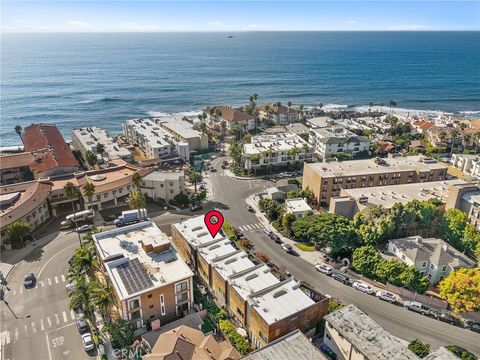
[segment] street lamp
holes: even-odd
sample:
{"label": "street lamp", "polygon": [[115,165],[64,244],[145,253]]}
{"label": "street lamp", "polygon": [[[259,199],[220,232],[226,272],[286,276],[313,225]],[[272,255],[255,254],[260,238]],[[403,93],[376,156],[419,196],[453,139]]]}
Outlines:
{"label": "street lamp", "polygon": [[31,315],[28,315],[24,317],[20,317],[15,314],[15,313],[11,308],[9,304],[6,300],[3,300],[3,301],[12,314],[15,318],[16,319],[27,319],[31,317]]}
{"label": "street lamp", "polygon": [[1,287],[0,288],[0,301],[4,301],[2,302],[4,303],[15,318],[16,319],[27,319],[31,317],[31,315],[28,315],[24,317],[20,317],[15,314],[15,313],[11,308],[8,302],[4,299],[5,295],[5,290],[10,290],[7,286],[7,284],[6,279],[3,278],[3,274],[2,276],[2,280],[0,283]]}

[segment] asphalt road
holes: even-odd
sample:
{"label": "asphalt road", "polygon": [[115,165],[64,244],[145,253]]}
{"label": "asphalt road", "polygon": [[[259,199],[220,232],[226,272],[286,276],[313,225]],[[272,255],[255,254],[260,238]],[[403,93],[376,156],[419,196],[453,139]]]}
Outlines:
{"label": "asphalt road", "polygon": [[263,252],[279,267],[287,269],[296,279],[307,282],[323,294],[328,294],[347,304],[354,304],[364,311],[385,329],[397,337],[408,341],[417,338],[429,343],[435,348],[444,345],[453,344],[461,346],[475,353],[480,356],[480,335],[471,331],[450,325],[428,317],[406,310],[400,306],[387,303],[378,299],[374,296],[362,293],[327,276],[316,271],[312,264],[297,256],[288,254],[277,244],[265,235],[257,217],[245,209],[245,199],[251,194],[260,192],[274,184],[261,180],[240,180],[228,177],[219,166],[223,159],[218,159],[213,162],[219,170],[215,173],[208,174],[214,190],[214,198],[213,205],[224,214],[225,218],[236,226],[241,226],[247,238],[253,242],[256,250]]}

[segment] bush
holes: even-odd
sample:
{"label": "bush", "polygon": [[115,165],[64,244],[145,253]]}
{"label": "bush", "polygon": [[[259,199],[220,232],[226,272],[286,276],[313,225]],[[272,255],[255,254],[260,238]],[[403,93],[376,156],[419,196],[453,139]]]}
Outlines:
{"label": "bush", "polygon": [[449,345],[445,346],[448,350],[458,357],[463,360],[478,360],[478,358],[473,354],[466,350],[462,348],[460,348],[454,345]]}
{"label": "bush", "polygon": [[265,254],[261,252],[256,252],[255,255],[259,260],[265,263],[269,261],[269,257]]}
{"label": "bush", "polygon": [[426,343],[422,343],[419,339],[415,339],[409,343],[408,348],[410,350],[415,354],[421,358],[423,358],[429,354],[430,350],[430,345]]}
{"label": "bush", "polygon": [[299,180],[294,178],[295,179],[290,179],[286,182],[291,185],[295,185],[300,186],[301,184]]}
{"label": "bush", "polygon": [[226,235],[230,240],[236,240],[237,238],[237,237],[234,230],[232,226],[228,221],[224,221],[222,228]]}
{"label": "bush", "polygon": [[229,341],[238,351],[242,355],[246,355],[251,351],[251,347],[246,339],[238,333],[232,323],[228,320],[222,320],[219,322],[219,326],[224,335],[226,336]]}

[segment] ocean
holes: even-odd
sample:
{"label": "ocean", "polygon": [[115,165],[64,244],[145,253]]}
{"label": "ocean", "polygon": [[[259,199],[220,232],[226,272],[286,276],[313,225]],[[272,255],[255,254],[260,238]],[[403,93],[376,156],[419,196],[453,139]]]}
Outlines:
{"label": "ocean", "polygon": [[56,123],[68,140],[73,127],[100,125],[114,133],[121,133],[121,123],[128,118],[157,115],[195,115],[206,105],[225,104],[239,105],[247,102],[250,94],[257,93],[259,103],[275,100],[308,106],[322,103],[328,108],[365,106],[370,102],[387,104],[389,99],[395,99],[398,108],[437,111],[480,116],[480,32],[242,32],[236,33],[48,34],[2,34],[1,55],[1,108],[0,147],[15,145],[21,143],[14,129],[15,125],[25,126],[34,122]]}

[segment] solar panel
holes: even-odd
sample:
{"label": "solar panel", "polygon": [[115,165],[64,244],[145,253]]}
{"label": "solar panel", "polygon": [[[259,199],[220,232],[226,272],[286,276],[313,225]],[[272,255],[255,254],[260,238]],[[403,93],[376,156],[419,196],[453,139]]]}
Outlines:
{"label": "solar panel", "polygon": [[140,291],[144,290],[153,286],[153,282],[149,275],[140,262],[138,258],[129,261],[118,266],[117,270],[126,290],[129,295]]}

